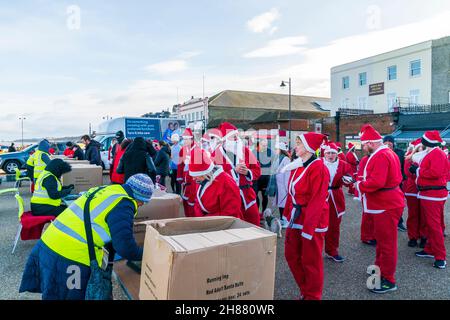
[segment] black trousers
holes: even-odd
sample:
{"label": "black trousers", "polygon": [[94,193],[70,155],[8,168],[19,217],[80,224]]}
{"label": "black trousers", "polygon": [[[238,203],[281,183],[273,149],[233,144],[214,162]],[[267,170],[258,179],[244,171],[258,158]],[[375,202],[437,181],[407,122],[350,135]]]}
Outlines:
{"label": "black trousers", "polygon": [[38,204],[33,204],[32,202],[31,206],[31,210],[33,215],[36,216],[57,216],[63,212],[67,207],[63,205],[57,207],[48,205]]}
{"label": "black trousers", "polygon": [[171,169],[170,180],[170,184],[173,192],[180,195],[181,193],[181,185],[177,180],[177,169]]}
{"label": "black trousers", "polygon": [[268,202],[268,197],[266,194],[266,190],[269,182],[270,176],[271,175],[261,175],[259,179],[255,182],[254,181],[253,187],[256,193],[256,198],[258,209],[260,206],[259,196],[258,193],[261,192],[262,200],[262,211],[263,211],[267,208]]}

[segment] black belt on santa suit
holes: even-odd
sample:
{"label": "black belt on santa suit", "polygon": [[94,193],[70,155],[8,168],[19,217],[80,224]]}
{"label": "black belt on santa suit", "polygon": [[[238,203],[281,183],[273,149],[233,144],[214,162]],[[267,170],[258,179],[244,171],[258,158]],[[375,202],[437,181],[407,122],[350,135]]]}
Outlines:
{"label": "black belt on santa suit", "polygon": [[253,186],[249,185],[242,185],[244,186],[240,186],[238,187],[242,190],[247,189],[249,189]]}
{"label": "black belt on santa suit", "polygon": [[447,190],[447,187],[445,186],[417,186],[418,190],[421,191],[438,190]]}
{"label": "black belt on santa suit", "polygon": [[328,190],[337,190],[341,188],[338,186],[330,186],[329,185]]}

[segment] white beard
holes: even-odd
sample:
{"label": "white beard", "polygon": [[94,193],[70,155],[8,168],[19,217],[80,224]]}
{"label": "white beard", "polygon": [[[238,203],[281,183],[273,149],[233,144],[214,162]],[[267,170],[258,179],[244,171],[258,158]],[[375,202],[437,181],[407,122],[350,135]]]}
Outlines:
{"label": "white beard", "polygon": [[337,171],[339,163],[339,161],[337,160],[334,162],[329,162],[326,160],[324,160],[324,162],[329,171],[330,175],[330,185],[331,185],[333,181]]}
{"label": "white beard", "polygon": [[244,158],[244,145],[241,139],[239,139],[235,141],[230,140],[226,140],[224,144],[224,146],[225,150],[234,154],[235,154],[238,160],[243,160]]}
{"label": "white beard", "polygon": [[419,152],[415,153],[412,157],[412,161],[415,163],[420,164],[424,157],[428,154],[428,150],[426,150]]}

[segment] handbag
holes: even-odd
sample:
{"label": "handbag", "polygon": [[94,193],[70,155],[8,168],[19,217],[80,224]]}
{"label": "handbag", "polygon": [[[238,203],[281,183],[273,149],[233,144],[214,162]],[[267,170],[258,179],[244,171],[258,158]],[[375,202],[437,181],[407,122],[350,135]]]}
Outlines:
{"label": "handbag", "polygon": [[89,252],[90,265],[91,273],[87,285],[85,295],[85,300],[112,300],[112,284],[111,280],[112,276],[112,265],[108,265],[104,271],[98,264],[94,248],[94,244],[89,206],[92,199],[97,192],[105,188],[106,187],[100,187],[89,196],[84,206],[84,222],[86,234],[86,238]]}

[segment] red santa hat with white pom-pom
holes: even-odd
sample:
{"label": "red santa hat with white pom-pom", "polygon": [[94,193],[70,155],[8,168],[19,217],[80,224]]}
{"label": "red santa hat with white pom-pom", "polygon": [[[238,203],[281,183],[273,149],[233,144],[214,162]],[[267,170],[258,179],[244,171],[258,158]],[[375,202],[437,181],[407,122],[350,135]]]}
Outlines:
{"label": "red santa hat with white pom-pom", "polygon": [[360,132],[359,134],[362,145],[363,144],[371,142],[375,143],[378,142],[382,143],[383,139],[379,132],[373,128],[370,124],[367,124],[362,127]]}
{"label": "red santa hat with white pom-pom", "polygon": [[196,177],[206,175],[210,173],[214,168],[214,164],[205,150],[198,148],[192,148],[189,165],[189,172],[190,176]]}

